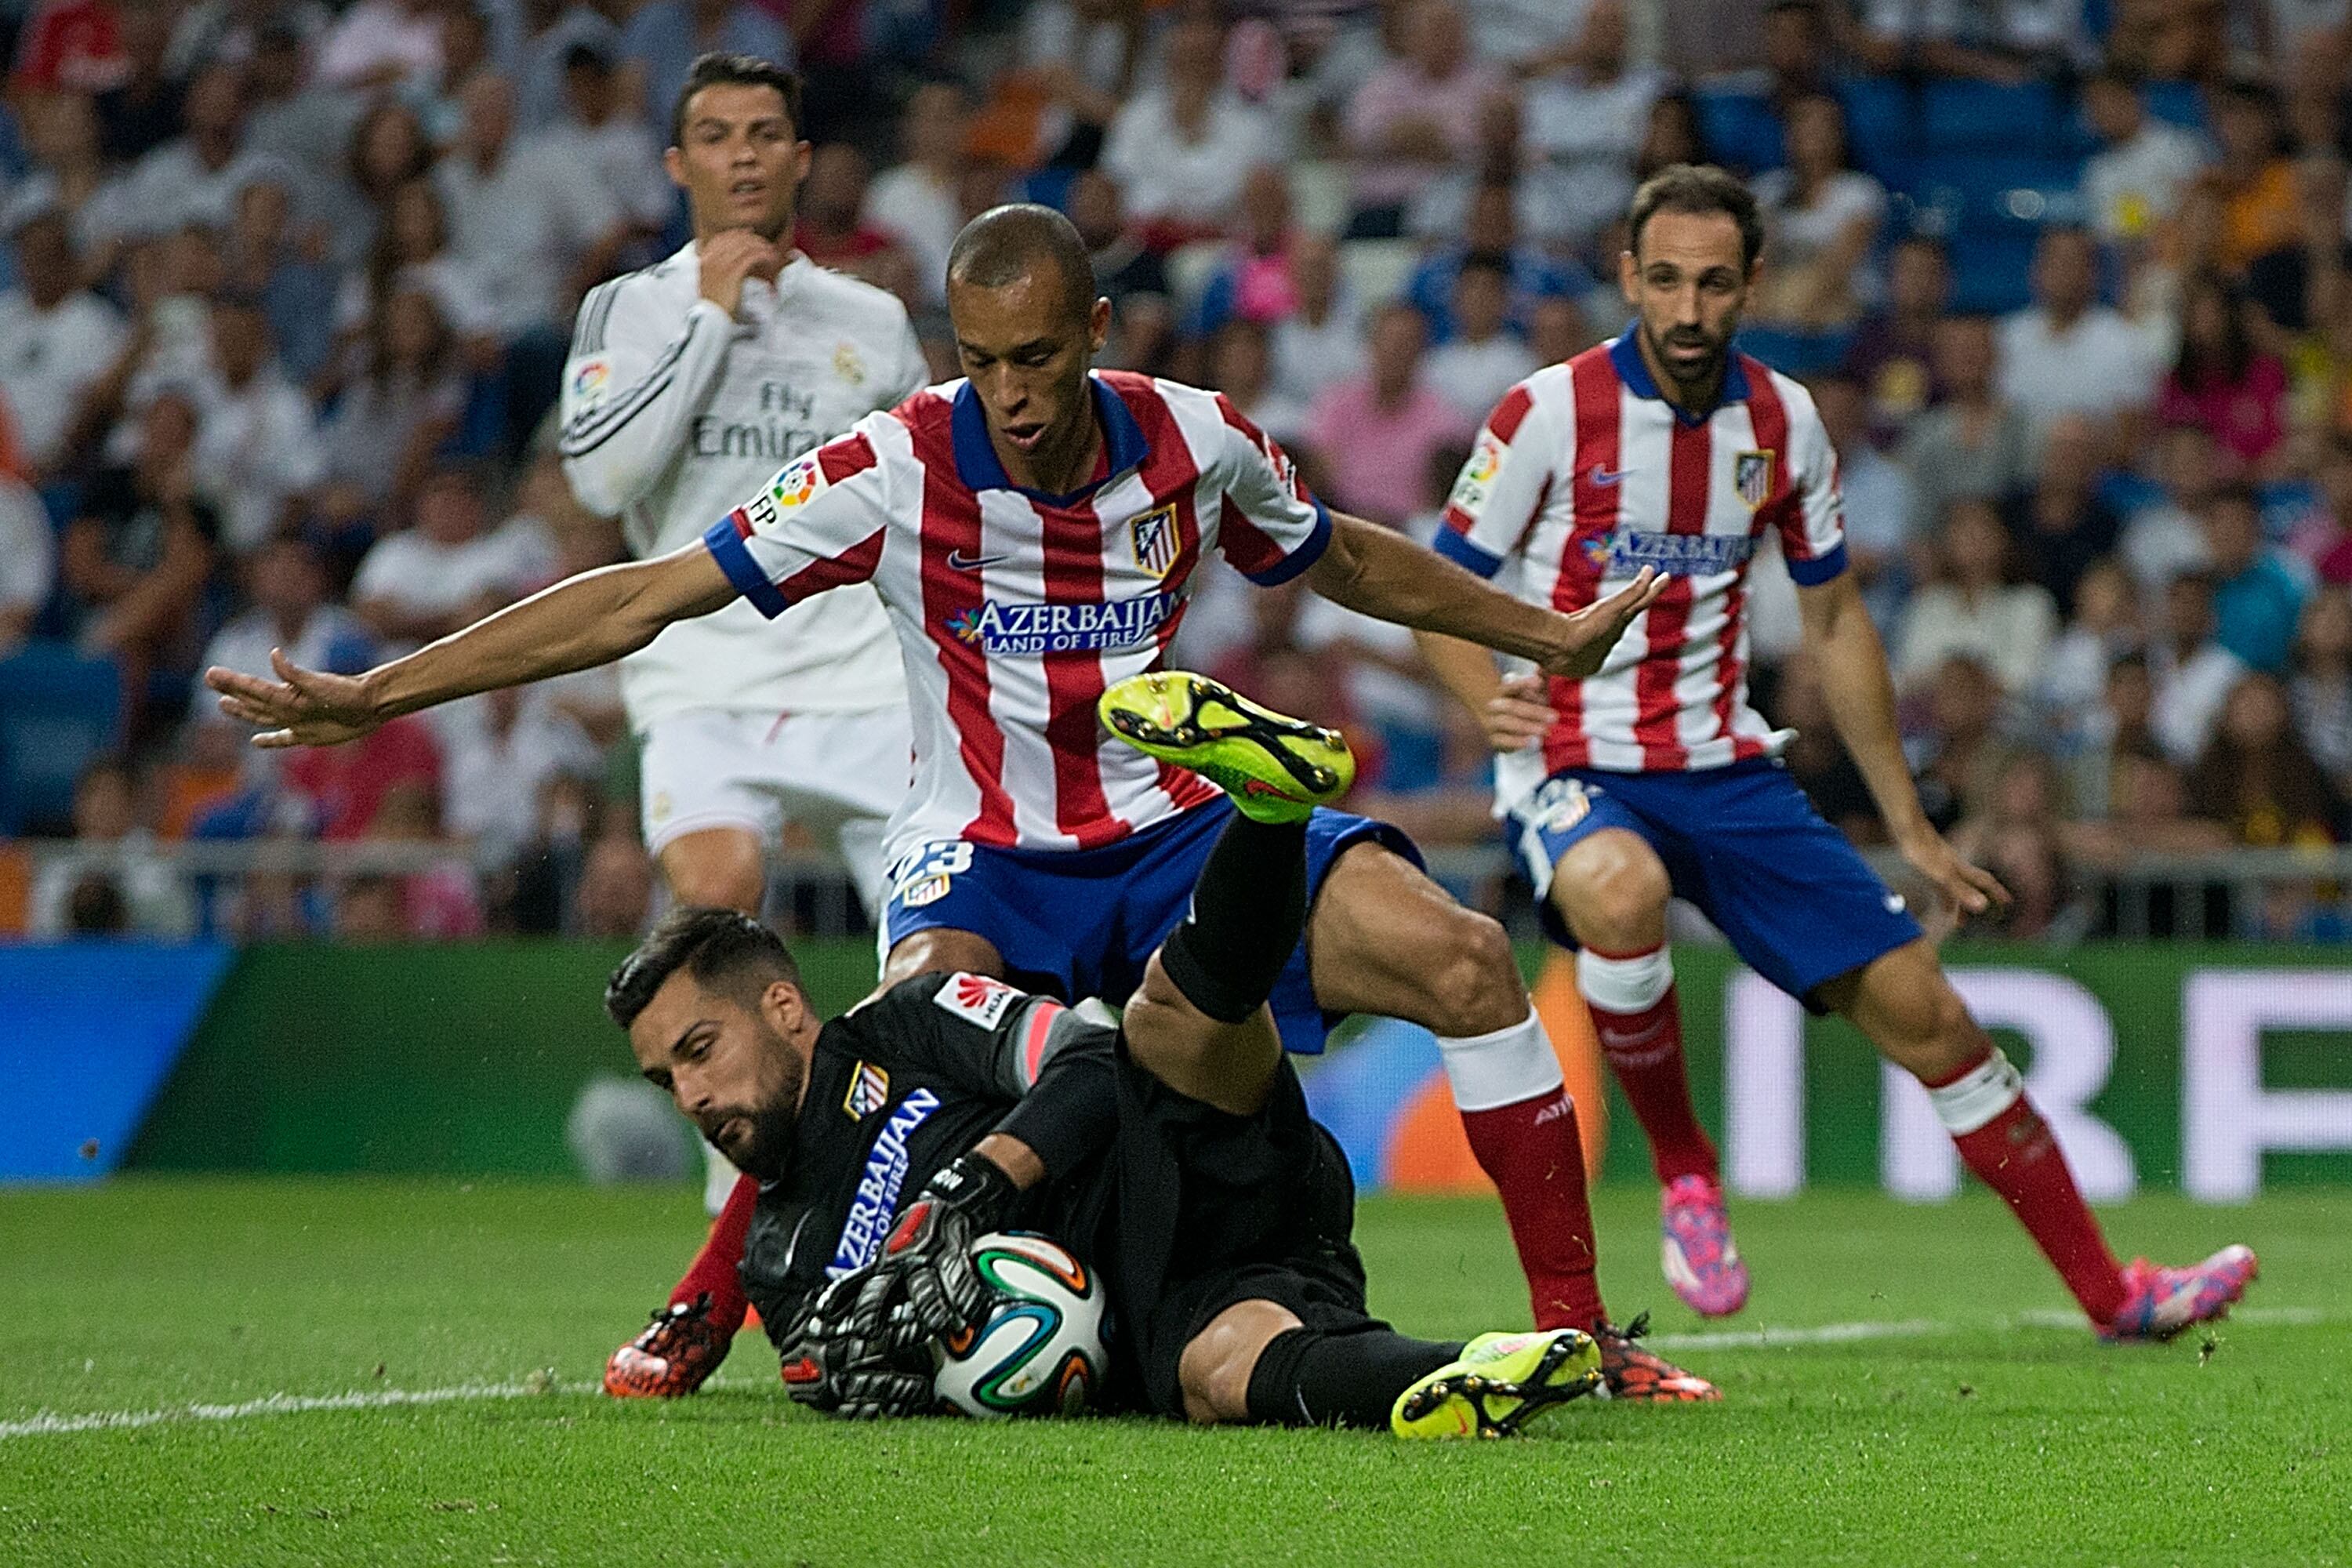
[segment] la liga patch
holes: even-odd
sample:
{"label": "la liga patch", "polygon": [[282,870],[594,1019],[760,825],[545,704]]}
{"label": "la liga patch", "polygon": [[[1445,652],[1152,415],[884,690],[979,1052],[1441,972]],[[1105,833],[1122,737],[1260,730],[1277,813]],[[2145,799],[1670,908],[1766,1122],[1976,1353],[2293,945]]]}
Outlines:
{"label": "la liga patch", "polygon": [[571,389],[576,413],[590,412],[602,405],[610,388],[611,370],[608,362],[599,357],[581,362],[572,370]]}
{"label": "la liga patch", "polygon": [[791,510],[807,504],[826,488],[828,483],[816,452],[811,452],[793,461],[777,475],[771,487],[771,495],[778,509]]}

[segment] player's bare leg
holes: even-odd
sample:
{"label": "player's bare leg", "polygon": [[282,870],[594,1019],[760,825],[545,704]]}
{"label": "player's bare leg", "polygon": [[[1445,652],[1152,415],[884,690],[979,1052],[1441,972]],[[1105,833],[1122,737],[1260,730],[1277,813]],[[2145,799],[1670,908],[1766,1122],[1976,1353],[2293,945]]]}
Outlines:
{"label": "player's bare leg", "polygon": [[[1571,1327],[1529,1335],[1485,1335],[1469,1347],[1417,1340],[1362,1322],[1336,1332],[1307,1326],[1291,1308],[1257,1298],[1226,1306],[1185,1347],[1177,1373],[1189,1420],[1384,1427],[1414,1437],[1508,1434],[1538,1411],[1594,1390],[1601,1379],[1600,1349],[1590,1335]],[[1215,753],[1202,758],[1240,805],[1202,868],[1187,917],[1152,956],[1121,1023],[1129,1058],[1177,1092],[1237,1119],[1262,1112],[1283,1073],[1283,1045],[1266,1002],[1307,923],[1306,833],[1312,805],[1245,793],[1245,776]],[[1163,743],[1151,720],[1213,694],[1210,684],[1181,676],[1148,678],[1106,695],[1103,707],[1121,734],[1149,736],[1148,750]],[[1292,740],[1270,730],[1259,737],[1270,751],[1286,751]],[[1307,750],[1338,744],[1335,735],[1297,737]],[[1168,742],[1180,762],[1208,747]]]}
{"label": "player's bare leg", "polygon": [[1639,1349],[1609,1324],[1595,1278],[1595,1247],[1576,1114],[1550,1041],[1533,1008],[1501,925],[1462,906],[1405,858],[1376,844],[1360,844],[1345,852],[1328,872],[1307,926],[1307,945],[1317,1000],[1328,1009],[1394,1016],[1421,1024],[1437,1035],[1449,1083],[1474,1153],[1500,1193],[1539,1328],[1591,1329],[1600,1338],[1612,1393],[1624,1397],[1674,1400],[1717,1397],[1713,1386]]}
{"label": "player's bare leg", "polygon": [[756,916],[764,902],[766,872],[764,850],[759,833],[744,826],[720,826],[682,834],[663,846],[656,858],[675,901],[682,905],[732,909]]}
{"label": "player's bare leg", "polygon": [[2021,1078],[1974,1019],[1941,969],[1934,946],[1923,937],[1822,987],[1820,999],[1859,1028],[1887,1058],[1918,1077],[1966,1165],[2009,1205],[2060,1275],[2095,1329],[2111,1339],[2166,1339],[2196,1322],[2222,1316],[2254,1278],[2258,1265],[2252,1250],[2234,1245],[2191,1267],[2167,1269],[2140,1259],[2120,1268],[2074,1183],[2063,1155],[2025,1091]]}
{"label": "player's bare leg", "polygon": [[1178,1092],[1234,1116],[1251,1116],[1263,1106],[1282,1057],[1281,1040],[1270,1012],[1262,1005],[1239,1022],[1228,1023],[1204,1014],[1170,975],[1160,953],[1148,963],[1143,982],[1129,1001],[1121,1021],[1133,1060]]}
{"label": "player's bare leg", "polygon": [[1282,1333],[1304,1327],[1297,1315],[1278,1303],[1261,1300],[1238,1302],[1221,1312],[1188,1343],[1179,1363],[1179,1379],[1188,1420],[1197,1424],[1241,1423],[1251,1420],[1248,1394],[1252,1376],[1266,1346]]}
{"label": "player's bare leg", "polygon": [[890,948],[877,989],[887,989],[905,980],[927,973],[957,971],[1004,978],[1004,962],[994,944],[975,932],[937,926],[909,933]]}
{"label": "player's bare leg", "polygon": [[1661,1192],[1662,1268],[1670,1285],[1685,1303],[1706,1317],[1738,1312],[1748,1295],[1748,1274],[1731,1237],[1716,1147],[1699,1123],[1691,1100],[1665,923],[1672,882],[1653,847],[1633,831],[1611,826],[1591,833],[1570,847],[1556,865],[1549,897],[1577,941],[1579,984],[1593,1019],[1597,1042],[1648,1138]]}

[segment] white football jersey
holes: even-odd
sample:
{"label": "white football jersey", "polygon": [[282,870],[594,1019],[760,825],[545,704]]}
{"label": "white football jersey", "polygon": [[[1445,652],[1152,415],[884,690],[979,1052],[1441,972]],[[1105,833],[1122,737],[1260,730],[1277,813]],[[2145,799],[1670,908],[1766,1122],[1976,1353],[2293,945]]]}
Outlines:
{"label": "white football jersey", "polygon": [[[893,295],[793,255],[772,285],[747,279],[738,320],[700,297],[698,247],[691,243],[659,264],[594,289],[581,306],[562,391],[560,454],[574,495],[592,510],[621,518],[631,552],[643,559],[694,541],[790,460],[924,386],[928,370],[904,308]],[[898,647],[873,590],[862,587],[810,601],[772,625],[747,603],[671,626],[621,664],[622,690],[632,725],[641,735],[654,721],[688,710],[834,712],[891,707],[906,700]]]}

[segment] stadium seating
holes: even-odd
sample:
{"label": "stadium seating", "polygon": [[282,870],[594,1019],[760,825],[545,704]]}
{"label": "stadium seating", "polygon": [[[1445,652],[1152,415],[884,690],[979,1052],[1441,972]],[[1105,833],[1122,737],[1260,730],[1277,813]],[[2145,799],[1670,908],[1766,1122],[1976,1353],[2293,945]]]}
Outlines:
{"label": "stadium seating", "polygon": [[19,835],[30,829],[55,829],[68,820],[76,778],[89,761],[119,742],[121,700],[121,677],[111,661],[83,657],[62,643],[37,641],[0,664],[0,835]]}
{"label": "stadium seating", "polygon": [[1961,80],[1934,80],[1920,85],[1919,143],[1929,153],[2058,153],[2082,151],[2082,128],[2053,85],[2041,81],[2010,84]]}

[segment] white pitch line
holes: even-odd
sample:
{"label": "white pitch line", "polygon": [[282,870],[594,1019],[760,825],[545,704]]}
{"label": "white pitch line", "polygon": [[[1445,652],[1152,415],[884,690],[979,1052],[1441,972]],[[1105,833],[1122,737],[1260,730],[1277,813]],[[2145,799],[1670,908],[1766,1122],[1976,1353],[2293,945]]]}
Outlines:
{"label": "white pitch line", "polygon": [[1825,1344],[1883,1339],[1926,1337],[1958,1331],[1958,1325],[1927,1320],[1908,1320],[1897,1321],[1860,1321],[1811,1326],[1649,1335],[1642,1342],[1664,1348],[1680,1350],[1711,1350],[1749,1348],[1774,1348],[1785,1345]]}
{"label": "white pitch line", "polygon": [[[2063,1310],[2035,1310],[1982,1323],[1970,1324],[1926,1320],[1852,1322],[1748,1331],[1722,1331],[1647,1336],[1643,1342],[1675,1350],[1727,1350],[1828,1344],[1887,1339],[1932,1337],[1989,1329],[1998,1331],[2020,1327],[2084,1332],[2088,1327],[2080,1313]],[[2221,1325],[2314,1326],[2332,1321],[2331,1315],[2316,1308],[2238,1306]]]}
{"label": "white pitch line", "polygon": [[65,1415],[44,1412],[25,1419],[0,1422],[0,1438],[133,1428],[189,1421],[229,1421],[261,1415],[435,1405],[465,1401],[508,1399],[551,1392],[547,1386],[526,1384],[472,1384],[436,1389],[364,1391],[317,1396],[278,1394],[234,1404],[194,1404],[177,1407]]}
{"label": "white pitch line", "polygon": [[[25,1418],[0,1422],[0,1439],[138,1428],[175,1423],[230,1421],[268,1415],[504,1400],[558,1393],[584,1391],[530,1382],[464,1384],[434,1389],[360,1391],[332,1395],[273,1394],[234,1404],[194,1404],[174,1407],[63,1415],[45,1412]],[[1985,1323],[1961,1324],[1923,1319],[1651,1335],[1643,1342],[1662,1349],[1710,1351],[1775,1348],[1917,1338],[2017,1327],[2084,1331],[2080,1315],[2056,1310],[2035,1310]],[[2310,1326],[2337,1321],[2337,1315],[2305,1307],[2242,1307],[2232,1310],[2231,1323]],[[723,1378],[705,1386],[753,1386],[753,1383]]]}

